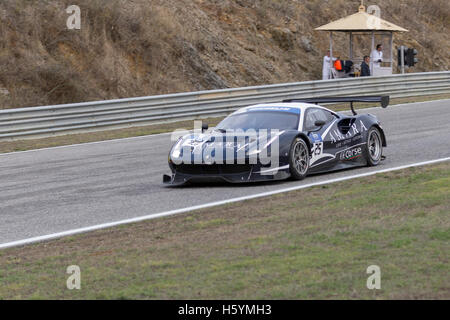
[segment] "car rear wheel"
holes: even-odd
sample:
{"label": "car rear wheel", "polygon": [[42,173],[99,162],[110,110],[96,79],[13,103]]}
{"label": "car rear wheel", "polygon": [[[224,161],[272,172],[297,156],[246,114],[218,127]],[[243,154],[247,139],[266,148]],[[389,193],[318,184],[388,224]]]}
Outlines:
{"label": "car rear wheel", "polygon": [[375,166],[379,164],[382,158],[383,149],[381,135],[379,131],[376,127],[372,127],[369,131],[368,133],[367,144],[367,152],[366,159],[367,157],[368,166]]}
{"label": "car rear wheel", "polygon": [[309,156],[308,147],[305,141],[300,138],[296,138],[291,145],[289,157],[290,170],[292,178],[296,180],[301,180],[305,178],[307,174],[309,167]]}

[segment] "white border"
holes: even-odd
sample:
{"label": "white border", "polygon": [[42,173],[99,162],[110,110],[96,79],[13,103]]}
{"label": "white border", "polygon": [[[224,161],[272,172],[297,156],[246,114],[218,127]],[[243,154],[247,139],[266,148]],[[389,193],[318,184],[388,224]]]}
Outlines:
{"label": "white border", "polygon": [[76,229],[21,240],[0,244],[0,249],[8,248],[30,244],[82,233],[103,229],[126,224],[134,223],[157,218],[165,217],[211,207],[247,200],[288,192],[311,187],[339,182],[359,178],[366,177],[382,173],[400,170],[408,168],[439,163],[442,162],[450,161],[450,157],[405,165],[388,169],[383,169],[355,175],[343,177],[297,186],[277,190],[225,200],[174,210],[123,220]]}

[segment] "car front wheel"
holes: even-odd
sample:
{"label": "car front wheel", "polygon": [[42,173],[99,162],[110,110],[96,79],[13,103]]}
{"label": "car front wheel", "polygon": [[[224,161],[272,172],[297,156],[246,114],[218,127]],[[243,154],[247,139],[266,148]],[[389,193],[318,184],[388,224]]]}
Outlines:
{"label": "car front wheel", "polygon": [[301,180],[305,178],[307,174],[309,167],[309,156],[308,147],[305,141],[300,138],[296,138],[291,145],[289,157],[290,170],[292,178],[296,180]]}

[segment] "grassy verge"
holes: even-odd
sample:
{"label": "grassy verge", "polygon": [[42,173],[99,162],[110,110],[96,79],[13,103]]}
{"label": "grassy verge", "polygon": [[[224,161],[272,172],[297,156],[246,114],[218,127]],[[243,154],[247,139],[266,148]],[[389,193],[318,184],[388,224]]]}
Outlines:
{"label": "grassy verge", "polygon": [[[75,144],[108,140],[132,137],[148,135],[169,132],[179,128],[183,128],[189,130],[193,128],[193,121],[184,121],[162,124],[121,129],[100,131],[96,132],[72,134],[47,138],[9,141],[0,141],[0,153],[20,151]],[[390,105],[427,101],[450,98],[450,95],[435,95],[435,96],[393,99]],[[215,118],[202,119],[211,126],[214,126],[221,121],[223,117]],[[338,111],[348,110],[348,105],[338,104],[329,107],[333,110]],[[373,104],[358,104],[357,109],[373,107]]]}
{"label": "grassy verge", "polygon": [[[450,162],[438,165],[416,168],[282,194],[198,211],[187,214],[108,229],[34,245],[0,251],[0,298],[9,299],[35,298],[78,299],[82,298],[147,299],[185,298],[190,299],[310,299],[393,299],[450,299],[450,286],[448,282],[450,250]],[[81,290],[66,290],[66,267],[77,264],[81,269]],[[369,290],[366,286],[367,277],[366,270],[369,265],[378,265],[381,269],[381,290]]]}

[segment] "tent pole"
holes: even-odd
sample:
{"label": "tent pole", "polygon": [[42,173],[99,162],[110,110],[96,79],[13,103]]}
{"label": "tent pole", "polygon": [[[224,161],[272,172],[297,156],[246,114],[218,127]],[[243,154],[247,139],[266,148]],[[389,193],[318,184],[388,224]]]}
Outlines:
{"label": "tent pole", "polygon": [[353,34],[354,33],[350,32],[350,54],[349,56],[350,60],[353,60]]}
{"label": "tent pole", "polygon": [[333,34],[331,30],[330,33],[330,79],[332,79],[332,75],[333,61]]}
{"label": "tent pole", "polygon": [[393,74],[393,65],[394,59],[393,42],[393,36],[394,38],[393,32],[390,32],[390,49],[391,65],[391,74]]}
{"label": "tent pole", "polygon": [[[372,32],[372,38],[371,53],[375,50],[375,34],[373,30]],[[371,60],[371,75],[374,76],[374,68],[373,57]]]}

